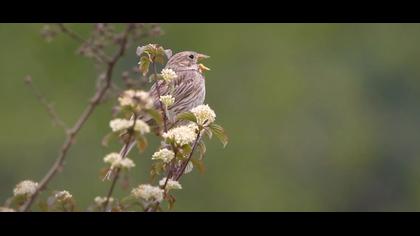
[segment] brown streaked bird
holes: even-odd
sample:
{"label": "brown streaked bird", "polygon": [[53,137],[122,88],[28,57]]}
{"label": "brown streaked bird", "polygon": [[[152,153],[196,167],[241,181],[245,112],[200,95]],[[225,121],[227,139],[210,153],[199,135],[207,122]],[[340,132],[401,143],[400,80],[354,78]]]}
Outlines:
{"label": "brown streaked bird", "polygon": [[[193,108],[204,103],[206,91],[205,88],[205,78],[203,74],[204,71],[210,69],[199,63],[203,59],[209,58],[209,56],[191,51],[184,51],[176,54],[170,58],[165,67],[165,69],[172,69],[177,74],[177,78],[168,83],[162,80],[160,80],[154,83],[149,91],[151,96],[154,100],[154,108],[160,110],[159,96],[157,90],[157,83],[159,83],[159,91],[161,96],[171,94],[175,99],[174,104],[168,107],[168,113],[170,117],[168,117],[168,128],[173,127],[174,117],[180,113],[188,111]],[[171,87],[174,89],[171,91]]]}
{"label": "brown streaked bird", "polygon": [[[200,61],[209,57],[209,56],[199,53],[191,51],[182,51],[170,57],[165,67],[167,69],[172,69],[177,74],[177,78],[168,83],[166,81],[160,80],[154,83],[150,89],[149,92],[154,101],[154,108],[161,111],[157,87],[157,82],[159,86],[159,93],[161,96],[171,94],[175,99],[174,104],[168,107],[168,112],[169,116],[167,120],[167,127],[168,129],[174,126],[174,118],[179,114],[190,110],[195,107],[204,103],[206,91],[205,86],[205,79],[203,72],[210,69],[201,64]],[[126,156],[136,143],[134,141],[129,145],[127,151],[125,144],[120,153],[122,156],[124,151]],[[152,121],[150,117],[141,115],[138,117],[148,123]],[[109,178],[113,170],[111,168],[106,175],[105,178]]]}

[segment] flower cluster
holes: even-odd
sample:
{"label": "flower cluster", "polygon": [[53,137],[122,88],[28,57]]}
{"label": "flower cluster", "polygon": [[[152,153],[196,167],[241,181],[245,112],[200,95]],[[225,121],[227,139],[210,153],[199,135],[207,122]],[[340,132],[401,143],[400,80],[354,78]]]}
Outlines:
{"label": "flower cluster", "polygon": [[142,120],[138,119],[136,121],[134,125],[134,120],[130,120],[118,118],[115,119],[111,120],[109,124],[113,132],[117,132],[121,131],[126,130],[134,126],[134,131],[139,132],[142,134],[145,134],[150,132],[150,128],[149,125]]}
{"label": "flower cluster", "polygon": [[165,189],[167,190],[178,189],[182,189],[182,187],[180,183],[179,182],[172,179],[168,179],[168,181],[166,177],[165,177],[159,181],[159,185],[163,187],[165,184],[166,182],[166,186]]}
{"label": "flower cluster", "polygon": [[189,126],[181,126],[170,129],[168,132],[163,133],[162,137],[169,140],[173,141],[180,146],[181,146],[192,143],[195,140],[196,136],[195,130],[194,130]]}
{"label": "flower cluster", "polygon": [[163,196],[164,190],[158,187],[152,186],[148,184],[142,184],[132,190],[132,195],[137,199],[141,199],[146,201],[147,202],[160,202],[163,200]]}
{"label": "flower cluster", "polygon": [[163,47],[156,44],[147,44],[149,45],[142,46],[137,48],[136,54],[140,57],[139,63],[139,70],[143,75],[144,76],[148,73],[149,69],[150,63],[155,63],[157,62],[163,64],[164,62],[164,57],[170,58],[172,56],[172,52],[169,48],[165,50]]}
{"label": "flower cluster", "polygon": [[164,81],[166,81],[168,83],[177,78],[178,77],[176,73],[172,69],[168,69],[166,68],[161,71],[161,75]]}
{"label": "flower cluster", "polygon": [[163,148],[153,154],[152,159],[153,160],[160,160],[164,162],[165,163],[169,163],[175,156],[174,152],[165,148]]}
{"label": "flower cluster", "polygon": [[[94,200],[95,204],[98,204],[96,205],[101,206],[105,203],[107,198],[106,197],[102,197],[98,196],[97,197],[96,196]],[[115,200],[111,197],[110,197],[108,202],[111,203]]]}
{"label": "flower cluster", "polygon": [[208,125],[214,122],[215,120],[216,115],[214,111],[207,105],[200,105],[192,109],[191,110],[191,111],[195,116],[199,125]]}
{"label": "flower cluster", "polygon": [[23,195],[28,196],[32,195],[37,191],[38,183],[34,182],[30,180],[25,180],[16,185],[16,186],[13,191],[15,197],[16,196],[21,196]]}
{"label": "flower cluster", "polygon": [[0,207],[0,212],[15,212],[15,210],[11,208],[5,207]]}
{"label": "flower cluster", "polygon": [[148,92],[135,90],[127,90],[122,93],[122,94],[118,99],[120,106],[125,107],[129,107],[135,110],[135,111],[139,111],[143,109],[149,109],[153,107],[153,100],[150,96]]}
{"label": "flower cluster", "polygon": [[171,106],[175,102],[175,98],[171,95],[164,95],[160,97],[160,101],[167,107]]}
{"label": "flower cluster", "polygon": [[114,152],[109,154],[104,157],[104,162],[110,164],[111,166],[111,168],[122,168],[129,169],[136,166],[135,165],[134,162],[130,159],[126,157],[124,158],[119,154]]}
{"label": "flower cluster", "polygon": [[67,201],[72,199],[72,196],[68,191],[64,190],[62,191],[56,192],[54,195],[55,198],[59,201]]}

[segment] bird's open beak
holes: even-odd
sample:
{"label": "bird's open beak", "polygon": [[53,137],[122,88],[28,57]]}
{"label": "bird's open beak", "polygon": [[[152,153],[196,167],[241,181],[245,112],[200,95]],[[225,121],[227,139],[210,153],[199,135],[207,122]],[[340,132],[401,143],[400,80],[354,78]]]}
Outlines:
{"label": "bird's open beak", "polygon": [[[199,62],[210,57],[211,56],[208,56],[204,54],[198,54],[197,57],[197,61]],[[208,71],[211,69],[207,67],[200,63],[199,65],[199,69],[201,72]]]}

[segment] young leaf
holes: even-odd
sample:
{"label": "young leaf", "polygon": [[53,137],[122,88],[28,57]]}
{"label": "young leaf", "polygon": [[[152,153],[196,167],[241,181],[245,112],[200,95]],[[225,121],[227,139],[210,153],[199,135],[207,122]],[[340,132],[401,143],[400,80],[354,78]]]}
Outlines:
{"label": "young leaf", "polygon": [[213,123],[209,125],[210,130],[213,132],[223,145],[223,147],[227,147],[226,146],[228,142],[228,138],[226,134],[225,133],[224,129],[220,125]]}
{"label": "young leaf", "polygon": [[164,59],[163,55],[158,55],[154,58],[155,62],[161,63],[159,64],[164,64]]}
{"label": "young leaf", "polygon": [[210,128],[206,127],[204,129],[204,134],[208,136],[209,139],[213,138],[212,137],[212,130],[211,132]]}
{"label": "young leaf", "polygon": [[191,161],[193,165],[193,166],[197,168],[200,174],[204,174],[205,170],[205,166],[203,160],[191,159]]}
{"label": "young leaf", "polygon": [[139,67],[140,73],[141,71],[144,77],[148,72],[150,63],[150,61],[149,57],[145,56],[143,56],[140,58]]}
{"label": "young leaf", "polygon": [[188,155],[189,155],[192,150],[192,149],[191,145],[187,144],[186,144],[181,147],[182,153],[180,153],[178,154],[182,157]]}
{"label": "young leaf", "polygon": [[176,201],[176,198],[172,195],[168,194],[167,197],[168,195],[168,208],[169,210],[173,209],[175,201]]}
{"label": "young leaf", "polygon": [[157,110],[153,109],[149,109],[145,111],[155,120],[158,125],[162,125],[163,121],[162,115]]}
{"label": "young leaf", "polygon": [[203,141],[201,139],[198,144],[199,156],[199,160],[202,160],[206,152],[206,147]]}
{"label": "young leaf", "polygon": [[177,116],[177,120],[186,120],[194,122],[197,122],[195,115],[191,112],[184,112],[182,113]]}
{"label": "young leaf", "polygon": [[147,147],[148,146],[148,142],[146,138],[144,136],[140,135],[137,139],[137,146],[140,152],[144,152],[144,151]]}

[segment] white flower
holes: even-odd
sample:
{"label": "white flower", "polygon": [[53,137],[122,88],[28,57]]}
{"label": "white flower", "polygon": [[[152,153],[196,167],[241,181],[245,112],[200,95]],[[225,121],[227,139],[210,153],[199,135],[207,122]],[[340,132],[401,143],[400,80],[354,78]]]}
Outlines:
{"label": "white flower", "polygon": [[0,207],[0,212],[15,212],[15,210],[11,208],[5,207]]}
{"label": "white flower", "polygon": [[[111,119],[110,124],[109,124],[113,132],[116,132],[131,128],[133,125],[134,120],[130,120],[117,118],[112,120]],[[142,120],[138,119],[135,124],[134,129],[136,131],[141,133],[142,134],[148,133],[150,132],[150,128],[149,125]]]}
{"label": "white flower", "polygon": [[111,166],[111,168],[124,168],[129,169],[135,166],[134,162],[130,159],[126,157],[127,158],[121,158],[123,157],[119,154],[114,152],[115,153],[111,153],[104,157],[104,162],[110,164]]}
{"label": "white flower", "polygon": [[123,93],[118,99],[119,102],[121,106],[129,106],[135,108],[139,110],[142,108],[148,109],[152,108],[153,104],[153,100],[150,96],[148,92],[136,90],[127,90],[123,92]]}
{"label": "white flower", "polygon": [[152,159],[153,160],[161,160],[166,163],[168,163],[175,157],[174,152],[165,148],[163,149],[161,149],[153,154]]}
{"label": "white flower", "polygon": [[195,123],[191,122],[186,126],[195,132],[197,132],[199,129],[198,125]]}
{"label": "white flower", "polygon": [[115,168],[115,167],[120,168],[124,168],[129,169],[133,167],[135,167],[135,166],[134,162],[130,159],[126,157],[127,158],[117,160],[117,161],[112,164],[112,167]]}
{"label": "white flower", "polygon": [[[94,201],[97,205],[101,206],[105,203],[107,198],[106,197],[102,197],[98,196],[96,197],[95,197]],[[115,200],[111,197],[110,197],[108,202],[111,203]]]}
{"label": "white flower", "polygon": [[200,105],[196,107],[190,110],[195,115],[198,124],[202,125],[206,124],[207,125],[215,121],[216,114],[215,113],[208,105]]}
{"label": "white flower", "polygon": [[140,198],[146,201],[151,202],[149,201],[155,202],[159,202],[163,200],[163,196],[164,190],[158,187],[152,186],[148,184],[142,184],[144,185],[139,185],[138,187],[133,189],[132,192],[131,192],[134,197],[139,199]]}
{"label": "white flower", "polygon": [[121,157],[119,153],[117,153],[113,152],[115,153],[111,153],[105,156],[104,158],[104,162],[112,165],[115,162],[120,159],[121,159]]}
{"label": "white flower", "polygon": [[153,99],[151,98],[149,93],[144,91],[137,91],[134,97],[136,99],[140,99],[142,101],[144,108],[149,109],[153,107]]}
{"label": "white flower", "polygon": [[68,191],[64,190],[62,191],[56,192],[54,196],[55,196],[55,198],[61,201],[65,201],[71,199],[72,197],[72,196]]}
{"label": "white flower", "polygon": [[[182,189],[182,188],[181,184],[177,181],[171,179],[170,178],[167,182],[165,189],[167,190],[176,189]],[[165,176],[163,179],[159,181],[159,185],[163,187],[165,184],[167,178]]]}
{"label": "white flower", "polygon": [[[137,119],[134,127],[134,130],[141,133],[142,134],[148,133],[150,132],[150,128],[149,125],[142,120],[138,119],[138,121]],[[131,122],[132,124],[132,121]]]}
{"label": "white flower", "polygon": [[165,133],[161,136],[167,139],[174,140],[178,145],[182,146],[186,144],[192,143],[195,139],[196,138],[196,134],[194,130],[190,127],[186,126],[181,126],[170,129],[168,132]]}
{"label": "white flower", "polygon": [[171,69],[163,69],[161,72],[161,74],[164,80],[168,83],[174,79],[176,79],[178,77],[176,73]]}
{"label": "white flower", "polygon": [[171,106],[175,101],[175,98],[172,97],[172,95],[164,95],[160,97],[160,101],[167,107]]}
{"label": "white flower", "polygon": [[109,124],[113,132],[115,132],[123,130],[130,128],[132,124],[129,120],[117,118],[118,119],[115,119],[111,120]]}
{"label": "white flower", "polygon": [[27,195],[31,195],[35,193],[37,189],[38,185],[39,184],[30,180],[25,180],[16,185],[16,186],[13,191],[14,192],[14,196]]}

